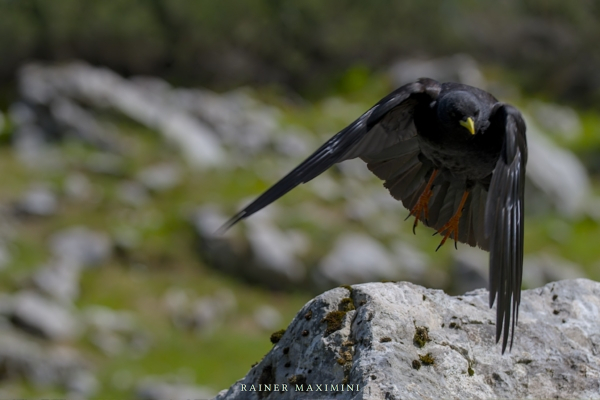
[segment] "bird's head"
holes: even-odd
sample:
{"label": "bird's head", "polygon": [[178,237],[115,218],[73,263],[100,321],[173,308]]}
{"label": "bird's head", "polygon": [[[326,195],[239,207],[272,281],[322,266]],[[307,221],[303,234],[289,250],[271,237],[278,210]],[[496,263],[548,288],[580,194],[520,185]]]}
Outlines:
{"label": "bird's head", "polygon": [[453,91],[440,98],[437,105],[437,114],[439,119],[444,127],[453,132],[463,132],[473,136],[477,133],[480,126],[480,104],[477,98],[471,93],[464,91]]}

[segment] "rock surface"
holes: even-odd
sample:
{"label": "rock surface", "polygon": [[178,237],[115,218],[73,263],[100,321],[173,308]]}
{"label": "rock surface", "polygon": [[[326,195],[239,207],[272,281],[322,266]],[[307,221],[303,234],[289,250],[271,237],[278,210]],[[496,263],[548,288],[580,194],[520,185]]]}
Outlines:
{"label": "rock surface", "polygon": [[[543,287],[523,292],[513,348],[502,356],[499,345],[495,344],[495,309],[488,308],[488,291],[481,289],[454,298],[439,290],[431,290],[409,283],[371,283],[333,289],[315,298],[305,305],[270,352],[242,379],[218,395],[215,399],[346,399],[499,398],[597,398],[600,388],[600,283],[582,279],[551,283]],[[303,392],[295,391],[296,385],[302,385]]]}

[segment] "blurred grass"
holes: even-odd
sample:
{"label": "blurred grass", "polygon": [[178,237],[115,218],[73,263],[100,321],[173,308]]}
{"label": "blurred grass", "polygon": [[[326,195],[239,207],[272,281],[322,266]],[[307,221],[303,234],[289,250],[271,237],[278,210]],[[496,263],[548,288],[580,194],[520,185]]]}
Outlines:
{"label": "blurred grass", "polygon": [[[221,171],[209,174],[192,171],[184,166],[182,183],[168,192],[152,194],[149,203],[137,208],[124,204],[116,198],[116,187],[122,179],[130,179],[146,165],[163,161],[178,162],[179,156],[154,133],[127,123],[121,123],[119,127],[124,146],[128,150],[122,178],[89,172],[84,165],[96,151],[78,142],[68,141],[58,145],[67,169],[78,171],[88,177],[93,186],[94,198],[91,202],[67,199],[61,191],[64,178],[55,171],[27,169],[16,159],[14,151],[8,146],[0,146],[0,168],[11,173],[0,174],[0,202],[11,205],[35,182],[49,182],[57,190],[60,205],[57,214],[49,217],[28,217],[16,224],[16,237],[11,246],[12,261],[0,274],[0,290],[12,292],[24,284],[31,272],[49,260],[48,238],[57,230],[75,225],[82,225],[102,232],[115,233],[120,227],[130,227],[140,232],[140,244],[123,256],[115,255],[110,263],[86,269],[82,275],[78,310],[95,305],[134,312],[140,328],[151,337],[149,352],[139,355],[127,350],[115,356],[106,356],[84,337],[75,344],[93,361],[102,387],[97,398],[122,398],[131,396],[131,386],[119,389],[113,382],[121,380],[133,384],[149,374],[176,376],[179,370],[193,371],[190,383],[202,384],[215,390],[223,389],[244,375],[270,349],[269,332],[262,331],[253,320],[253,313],[260,305],[269,304],[282,314],[282,329],[288,324],[296,313],[311,296],[306,293],[277,293],[243,283],[209,268],[202,263],[194,246],[195,236],[187,219],[195,207],[206,202],[217,202],[225,198],[238,199],[267,187],[250,171]],[[209,336],[174,328],[162,301],[166,292],[173,288],[183,289],[193,298],[211,295],[223,288],[231,289],[235,295],[238,308],[235,314]],[[42,395],[38,389],[21,387],[17,394],[36,396]]]}

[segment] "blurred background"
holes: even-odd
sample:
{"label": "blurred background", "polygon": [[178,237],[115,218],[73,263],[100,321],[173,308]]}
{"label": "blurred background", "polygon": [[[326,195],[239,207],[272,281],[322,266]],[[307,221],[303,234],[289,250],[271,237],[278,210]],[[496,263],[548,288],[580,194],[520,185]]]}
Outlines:
{"label": "blurred background", "polygon": [[523,110],[528,126],[529,155],[526,208],[524,288],[535,288],[553,280],[582,277],[600,279],[600,115],[597,110],[600,99],[600,2],[531,0],[477,1],[284,1],[258,0],[209,2],[177,0],[0,0],[0,373],[0,397],[136,398],[141,399],[204,398],[230,386],[270,349],[269,334],[287,326],[302,305],[317,294],[338,285],[381,280],[405,280],[457,294],[487,285],[487,253],[461,245],[447,245],[435,254],[439,239],[421,225],[414,236],[406,211],[360,161],[343,163],[216,239],[212,234],[226,219],[275,182],[326,140],[399,85],[423,76],[479,86]]}

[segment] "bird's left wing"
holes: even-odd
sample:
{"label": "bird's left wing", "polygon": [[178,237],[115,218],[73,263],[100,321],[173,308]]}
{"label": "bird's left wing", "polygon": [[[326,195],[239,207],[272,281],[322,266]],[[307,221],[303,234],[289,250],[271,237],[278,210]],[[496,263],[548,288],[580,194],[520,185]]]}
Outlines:
{"label": "bird's left wing", "polygon": [[[300,184],[308,182],[328,169],[336,163],[352,158],[366,156],[373,153],[379,153],[384,149],[399,142],[400,131],[387,130],[380,135],[377,129],[378,124],[387,114],[399,108],[414,107],[412,95],[421,94],[428,96],[436,96],[440,89],[439,83],[430,79],[421,79],[416,82],[402,86],[387,96],[352,123],[330,139],[297,167],[241,211],[235,215],[219,229],[218,233],[222,233],[241,220],[248,217],[275,201]],[[412,113],[402,112],[403,118],[409,118],[412,125]],[[410,125],[405,121],[397,121],[399,127]]]}
{"label": "bird's left wing", "polygon": [[490,307],[492,307],[497,296],[496,341],[503,337],[501,352],[505,351],[510,333],[512,347],[515,325],[517,321],[521,289],[523,257],[523,231],[524,223],[523,219],[524,199],[525,169],[527,159],[526,130],[525,123],[520,113],[514,107],[504,104],[498,104],[493,115],[490,119],[495,128],[504,132],[504,141],[499,159],[494,170],[488,194],[485,212],[485,234],[489,240],[490,250]]}

